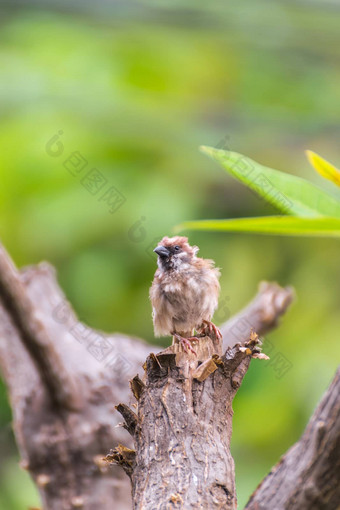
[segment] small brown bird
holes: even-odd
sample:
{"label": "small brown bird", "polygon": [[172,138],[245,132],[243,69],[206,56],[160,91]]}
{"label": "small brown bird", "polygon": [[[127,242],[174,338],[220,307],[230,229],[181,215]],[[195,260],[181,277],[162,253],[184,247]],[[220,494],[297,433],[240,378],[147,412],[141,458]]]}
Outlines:
{"label": "small brown bird", "polygon": [[189,245],[186,237],[177,236],[170,238],[165,236],[154,250],[158,257],[158,265],[150,291],[150,295],[153,311],[153,320],[155,336],[164,336],[173,335],[173,343],[177,340],[182,345],[185,352],[191,351],[195,353],[191,343],[199,340],[197,336],[193,336],[194,330],[201,334],[215,334],[218,339],[222,338],[221,331],[210,321],[217,307],[220,288],[219,281],[220,271],[214,267],[214,261],[197,257],[198,247]]}

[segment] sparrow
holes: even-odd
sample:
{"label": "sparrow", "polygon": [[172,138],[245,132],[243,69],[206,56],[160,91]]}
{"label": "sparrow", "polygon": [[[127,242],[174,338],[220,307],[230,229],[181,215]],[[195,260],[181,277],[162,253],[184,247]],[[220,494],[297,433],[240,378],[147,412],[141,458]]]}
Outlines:
{"label": "sparrow", "polygon": [[219,269],[214,267],[214,261],[197,257],[198,247],[189,245],[187,237],[176,236],[171,238],[165,236],[153,251],[158,255],[157,264],[158,266],[150,290],[150,298],[152,306],[152,313],[155,337],[173,335],[173,345],[176,341],[181,344],[185,352],[196,353],[191,344],[199,340],[198,336],[194,336],[194,330],[202,336],[214,333],[218,340],[222,338],[221,331],[210,321],[218,305],[218,300],[220,289],[219,279],[220,275]]}

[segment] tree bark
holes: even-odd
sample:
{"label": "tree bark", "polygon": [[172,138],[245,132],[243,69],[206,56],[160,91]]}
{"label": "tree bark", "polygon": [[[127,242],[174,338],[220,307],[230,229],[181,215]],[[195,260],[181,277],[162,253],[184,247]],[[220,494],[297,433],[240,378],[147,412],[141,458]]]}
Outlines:
{"label": "tree bark", "polygon": [[111,472],[102,460],[110,447],[118,441],[130,441],[128,433],[117,425],[118,421],[114,408],[114,402],[129,399],[128,382],[150,351],[150,347],[142,341],[120,335],[108,335],[92,330],[79,321],[56,283],[54,271],[47,263],[18,272],[3,249],[0,253],[0,363],[3,376],[7,384],[13,411],[14,430],[21,457],[21,466],[29,471],[38,488],[44,509],[55,510],[80,508],[89,509],[111,509],[115,501],[119,508],[130,508],[131,500],[129,484],[124,473],[117,467]]}
{"label": "tree bark", "polygon": [[[21,457],[21,466],[30,472],[38,488],[44,509],[65,510],[76,508],[126,509],[131,507],[129,480],[119,467],[108,468],[102,459],[112,445],[122,442],[132,447],[129,432],[118,426],[117,415],[112,406],[119,401],[128,402],[130,397],[128,381],[139,369],[151,350],[151,346],[138,339],[118,334],[109,335],[92,329],[80,322],[57,284],[53,268],[45,263],[18,271],[4,249],[0,245],[0,367],[8,388],[13,412],[14,430]],[[232,330],[233,340],[245,341],[252,325],[260,335],[276,326],[277,318],[284,313],[292,298],[291,288],[283,289],[275,284],[264,284],[255,300],[239,315],[243,321],[228,322],[221,328],[227,335]],[[134,378],[133,389],[136,396],[141,395],[144,387],[140,380]],[[136,425],[133,413],[123,409],[130,418],[127,428],[131,432]],[[133,452],[126,448],[121,452],[132,462]],[[222,376],[219,369],[213,380]],[[204,394],[208,395],[209,380]],[[247,328],[240,327],[245,321]],[[198,386],[195,379],[192,386]]]}
{"label": "tree bark", "polygon": [[[257,335],[253,334],[248,342],[229,347],[222,358],[216,350],[216,342],[207,337],[201,339],[197,357],[174,352],[176,348],[171,347],[156,355],[150,355],[145,364],[145,377],[136,396],[138,413],[133,416],[133,427],[128,426],[130,417],[128,408],[118,409],[126,421],[125,425],[134,439],[135,450],[127,450],[121,445],[106,456],[108,462],[122,466],[131,479],[134,510],[209,509],[237,509],[235,484],[234,463],[230,453],[230,441],[232,430],[232,401],[248,369],[251,358],[268,358],[259,351]],[[313,415],[301,439],[287,452],[255,491],[246,506],[246,510],[339,510],[340,503],[340,367],[333,381]]]}
{"label": "tree bark", "polygon": [[[135,417],[135,424],[131,432],[137,451],[126,460],[122,446],[108,454],[108,460],[122,465],[131,478],[134,510],[168,510],[177,508],[194,509],[237,509],[234,462],[229,449],[232,430],[232,401],[248,368],[251,357],[268,358],[260,352],[258,336],[252,332],[249,342],[231,347],[221,356],[222,346],[216,338],[202,337],[196,349],[198,355],[182,353],[176,344],[156,355],[152,354],[148,357],[145,366],[145,380],[138,398],[138,413]],[[122,414],[126,420],[126,410]]]}

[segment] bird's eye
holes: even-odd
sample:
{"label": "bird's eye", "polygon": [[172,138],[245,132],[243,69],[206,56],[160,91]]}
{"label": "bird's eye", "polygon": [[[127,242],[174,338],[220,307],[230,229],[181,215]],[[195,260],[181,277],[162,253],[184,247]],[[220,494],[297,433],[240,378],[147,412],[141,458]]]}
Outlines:
{"label": "bird's eye", "polygon": [[176,252],[177,250],[177,252],[180,251],[180,246],[176,245],[174,248]]}

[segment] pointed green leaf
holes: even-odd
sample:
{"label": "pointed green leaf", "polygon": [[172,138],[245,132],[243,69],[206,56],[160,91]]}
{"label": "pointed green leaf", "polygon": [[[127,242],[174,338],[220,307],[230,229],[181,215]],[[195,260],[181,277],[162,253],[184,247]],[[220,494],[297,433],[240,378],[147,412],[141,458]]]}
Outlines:
{"label": "pointed green leaf", "polygon": [[340,170],[338,169],[326,160],[316,153],[310,150],[306,150],[306,154],[308,159],[310,163],[321,176],[333,182],[338,186],[340,186]]}
{"label": "pointed green leaf", "polygon": [[299,177],[272,169],[264,166],[242,155],[235,152],[220,150],[215,148],[203,146],[201,150],[223,166],[231,175],[242,182],[284,213],[295,216],[308,217],[326,216],[340,218],[340,202],[324,191],[313,184]]}
{"label": "pointed green leaf", "polygon": [[183,230],[228,231],[266,234],[279,235],[304,236],[336,237],[340,237],[340,219],[327,217],[309,218],[301,218],[290,216],[270,216],[268,217],[240,218],[236,219],[216,220],[189,221],[175,227],[176,233]]}

